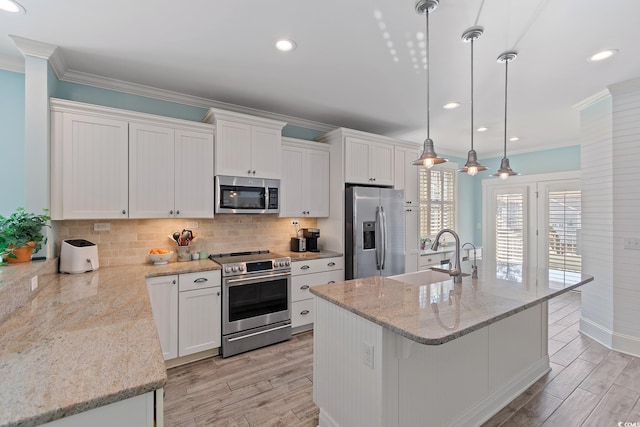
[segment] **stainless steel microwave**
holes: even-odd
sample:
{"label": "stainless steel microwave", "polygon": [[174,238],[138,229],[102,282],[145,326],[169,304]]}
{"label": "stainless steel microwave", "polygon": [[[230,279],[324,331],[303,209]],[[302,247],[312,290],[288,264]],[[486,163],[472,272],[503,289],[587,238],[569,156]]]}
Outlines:
{"label": "stainless steel microwave", "polygon": [[279,194],[280,180],[274,179],[267,179],[247,177],[236,177],[219,175],[215,177],[215,213],[225,213],[266,214],[279,213]]}

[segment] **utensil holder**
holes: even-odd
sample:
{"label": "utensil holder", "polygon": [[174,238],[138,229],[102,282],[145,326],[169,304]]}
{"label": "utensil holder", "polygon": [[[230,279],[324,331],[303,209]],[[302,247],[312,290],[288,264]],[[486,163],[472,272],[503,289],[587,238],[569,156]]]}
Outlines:
{"label": "utensil holder", "polygon": [[189,246],[178,246],[177,251],[177,261],[180,262],[191,261],[191,251]]}

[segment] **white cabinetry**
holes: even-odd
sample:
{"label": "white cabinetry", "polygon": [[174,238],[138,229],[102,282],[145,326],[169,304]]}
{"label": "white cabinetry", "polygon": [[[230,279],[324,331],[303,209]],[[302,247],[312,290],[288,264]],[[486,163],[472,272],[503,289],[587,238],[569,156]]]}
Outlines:
{"label": "white cabinetry", "polygon": [[403,189],[405,193],[404,210],[405,208],[405,273],[417,271],[418,267],[418,261],[416,256],[419,246],[419,227],[420,211],[419,194],[418,167],[411,165],[411,161],[415,160],[420,155],[417,149],[396,145],[395,150],[394,189]]}
{"label": "white cabinetry", "polygon": [[169,218],[173,217],[196,218],[213,216],[213,134],[186,130],[148,124],[131,123],[129,127],[129,218]]}
{"label": "white cabinetry", "polygon": [[180,357],[207,350],[220,347],[221,341],[221,274],[219,270],[184,274],[179,274],[179,290],[178,353]]}
{"label": "white cabinetry", "polygon": [[53,219],[162,218],[179,216],[192,218],[213,216],[213,126],[206,124],[63,100],[51,99],[51,214]]}
{"label": "white cabinetry", "polygon": [[169,276],[164,276],[148,278],[147,283],[154,318],[163,354],[165,360],[178,357],[178,275],[171,275]]}
{"label": "white cabinetry", "polygon": [[61,192],[52,196],[52,218],[57,219],[66,218],[70,219],[97,218],[128,218],[128,124],[126,120],[67,112],[52,115],[52,141],[54,145],[52,152],[52,182]]}
{"label": "white cabinetry", "polygon": [[355,183],[391,186],[394,184],[394,175],[393,171],[394,161],[394,146],[391,144],[382,143],[354,137],[347,137],[345,144],[345,182],[350,183]]}
{"label": "white cabinetry", "polygon": [[284,138],[282,149],[282,174],[280,190],[280,217],[329,217],[329,153],[327,144]]}
{"label": "white cabinetry", "polygon": [[292,284],[291,289],[292,309],[291,322],[295,332],[299,332],[303,330],[311,329],[314,321],[314,298],[309,290],[311,286],[342,281],[344,280],[344,257],[333,257],[304,261],[298,261],[292,262]]}
{"label": "white cabinetry", "polygon": [[218,109],[211,108],[205,118],[205,122],[216,124],[215,171],[216,175],[243,176],[253,176],[262,178],[279,179],[281,171],[281,132],[286,123]]}

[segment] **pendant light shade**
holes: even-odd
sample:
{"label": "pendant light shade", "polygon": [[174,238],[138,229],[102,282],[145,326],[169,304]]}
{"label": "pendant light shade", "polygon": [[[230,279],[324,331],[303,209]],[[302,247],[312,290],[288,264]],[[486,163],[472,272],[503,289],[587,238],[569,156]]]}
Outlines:
{"label": "pendant light shade", "polygon": [[515,172],[511,169],[507,155],[507,99],[508,77],[508,63],[517,58],[517,52],[513,51],[506,51],[497,58],[497,62],[505,64],[505,103],[504,101],[505,109],[504,142],[504,155],[501,161],[500,169],[494,174],[491,176],[496,176],[505,181],[510,176],[516,176],[521,174]]}
{"label": "pendant light shade", "polygon": [[474,62],[473,49],[474,41],[478,39],[483,33],[483,27],[472,27],[465,31],[462,36],[462,41],[471,43],[471,121],[471,148],[468,154],[467,162],[464,167],[458,170],[458,172],[467,173],[471,176],[475,175],[479,172],[487,170],[487,167],[480,164],[477,160],[477,154],[474,148],[473,142],[474,134],[474,118],[473,99],[474,89],[473,66]]}
{"label": "pendant light shade", "polygon": [[426,72],[427,94],[427,137],[424,142],[423,152],[419,158],[411,163],[412,165],[429,167],[446,162],[447,160],[438,156],[435,151],[433,141],[430,137],[430,125],[429,121],[430,117],[430,101],[429,97],[430,93],[429,86],[429,75],[430,71],[429,56],[429,14],[435,10],[439,4],[439,0],[418,0],[415,7],[416,12],[421,15],[425,14],[426,26]]}

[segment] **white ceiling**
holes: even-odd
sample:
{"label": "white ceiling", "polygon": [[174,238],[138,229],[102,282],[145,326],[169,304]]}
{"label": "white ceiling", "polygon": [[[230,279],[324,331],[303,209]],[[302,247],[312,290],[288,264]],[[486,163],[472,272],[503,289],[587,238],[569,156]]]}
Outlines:
{"label": "white ceiling", "polygon": [[[426,83],[424,69],[415,71],[407,41],[417,42],[416,33],[425,31],[425,18],[415,13],[413,0],[280,0],[245,2],[233,0],[187,0],[180,2],[161,0],[60,1],[19,0],[28,13],[16,16],[0,11],[0,64],[19,63],[23,58],[8,34],[59,46],[69,71],[109,78],[306,119],[421,142],[426,135]],[[504,124],[504,65],[496,62],[498,54],[514,48],[520,55],[509,66],[509,136],[517,135],[521,141],[509,142],[509,153],[578,144],[578,111],[571,107],[611,85],[640,76],[640,49],[635,45],[639,30],[640,2],[636,0],[614,0],[606,2],[590,0],[442,0],[438,9],[431,14],[431,136],[438,152],[465,156],[470,144],[470,45],[459,40],[464,30],[473,25],[483,25],[485,33],[475,44],[475,124],[489,126],[489,131],[475,134],[475,147],[481,159],[502,154]],[[605,48],[619,49],[619,54],[599,64],[585,61],[589,55]],[[290,37],[297,42],[297,49],[287,54],[274,50],[274,42],[281,37]],[[449,100],[463,103],[455,110],[441,109]],[[394,62],[387,41],[392,41],[398,60]],[[423,60],[418,46],[415,55],[419,64]]]}

